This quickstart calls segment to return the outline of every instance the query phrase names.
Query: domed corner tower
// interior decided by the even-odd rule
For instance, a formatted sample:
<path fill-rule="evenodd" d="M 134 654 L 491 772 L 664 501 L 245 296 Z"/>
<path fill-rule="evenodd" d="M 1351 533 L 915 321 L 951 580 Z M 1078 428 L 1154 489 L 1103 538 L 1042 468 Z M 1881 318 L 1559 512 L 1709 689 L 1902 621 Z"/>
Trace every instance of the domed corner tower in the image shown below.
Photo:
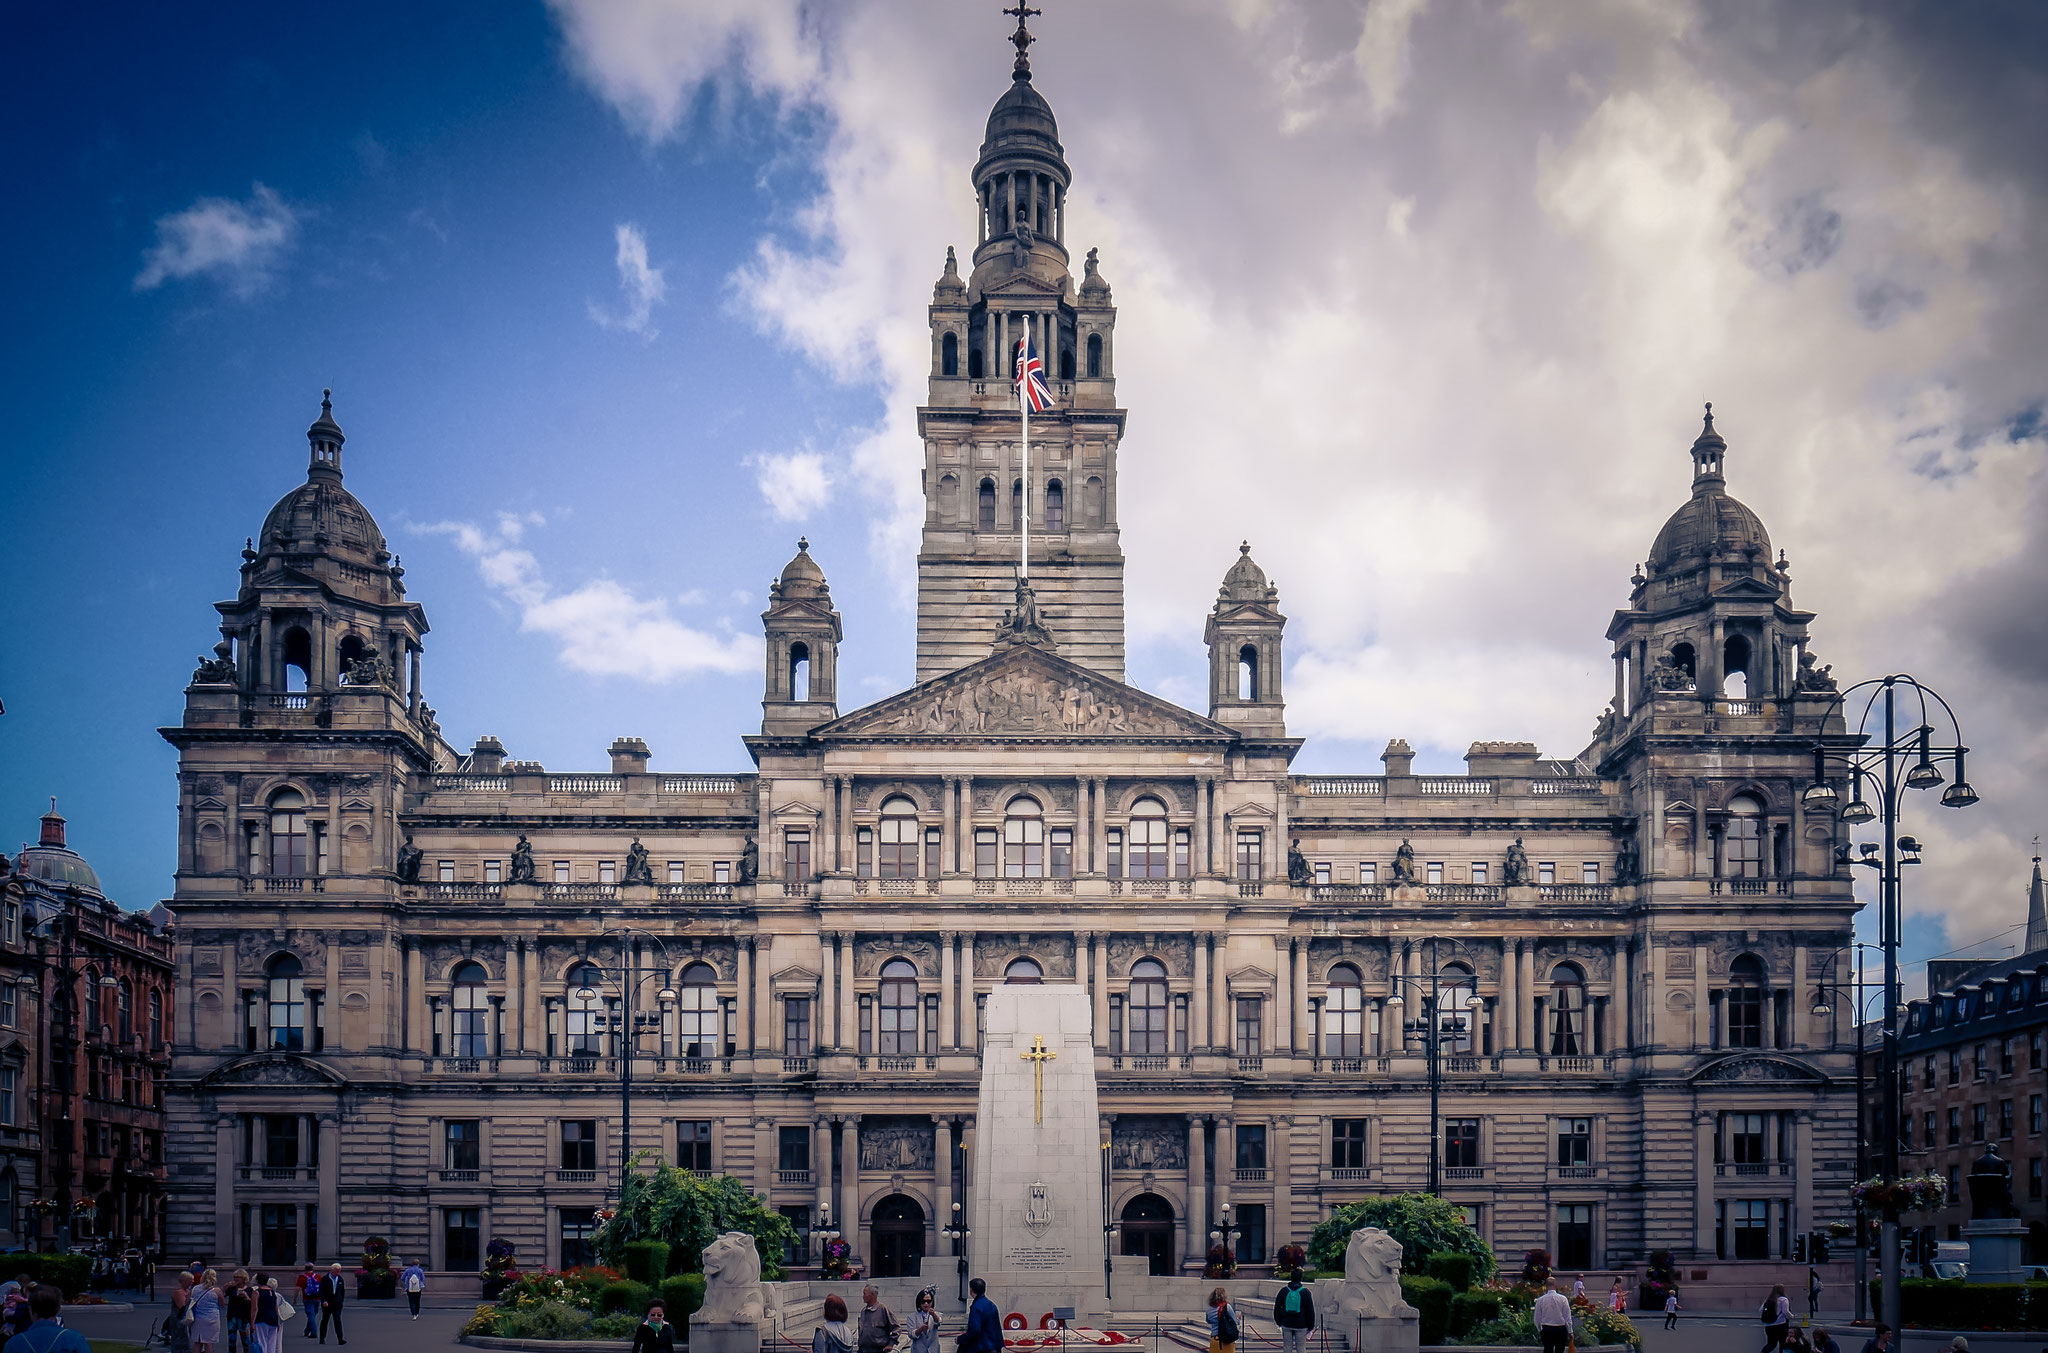
<path fill-rule="evenodd" d="M 834 609 L 825 573 L 808 553 L 808 539 L 799 539 L 797 552 L 771 587 L 769 608 L 761 615 L 767 644 L 763 706 L 762 736 L 799 736 L 836 717 L 836 649 L 843 636 L 841 615 Z"/>
<path fill-rule="evenodd" d="M 1012 82 L 992 107 L 972 179 L 978 229 L 968 277 L 950 247 L 928 311 L 932 335 L 929 403 L 918 410 L 927 512 L 918 560 L 917 681 L 926 681 L 985 657 L 1013 593 L 1029 517 L 1030 580 L 1049 629 L 1060 636 L 1062 655 L 1115 679 L 1124 680 L 1124 565 L 1117 524 L 1117 459 L 1126 413 L 1116 406 L 1113 335 L 1116 308 L 1093 249 L 1078 289 L 1071 275 L 1067 235 L 1069 173 L 1052 108 L 1033 85 L 1027 50 L 1033 40 L 1020 17 Z M 1028 494 L 1012 355 L 1027 335 L 1042 361 L 1055 408 L 1032 413 Z"/>
<path fill-rule="evenodd" d="M 1210 717 L 1254 735 L 1285 736 L 1282 684 L 1282 634 L 1286 621 L 1278 606 L 1278 590 L 1251 556 L 1247 541 L 1225 576 L 1203 634 L 1210 656 Z"/>
<path fill-rule="evenodd" d="M 1755 512 L 1726 492 L 1726 440 L 1716 431 L 1711 403 L 1690 452 L 1694 471 L 1691 497 L 1668 518 L 1634 579 L 1629 606 L 1615 613 L 1607 631 L 1615 663 L 1614 698 L 1587 753 L 1605 776 L 1622 780 L 1644 877 L 1710 879 L 1712 891 L 1843 894 L 1849 885 L 1833 877 L 1834 820 L 1807 813 L 1800 800 L 1817 740 L 1841 733 L 1841 719 L 1828 713 L 1836 683 L 1807 653 L 1810 614 L 1793 605 L 1789 566 Z"/>

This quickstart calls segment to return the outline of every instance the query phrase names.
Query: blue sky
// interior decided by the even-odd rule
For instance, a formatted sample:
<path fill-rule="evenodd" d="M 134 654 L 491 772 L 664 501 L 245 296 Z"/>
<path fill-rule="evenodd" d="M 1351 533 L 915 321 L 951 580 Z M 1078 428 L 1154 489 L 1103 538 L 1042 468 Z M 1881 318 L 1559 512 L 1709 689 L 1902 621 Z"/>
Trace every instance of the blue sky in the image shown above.
<path fill-rule="evenodd" d="M 1918 823 L 1930 849 L 1908 933 L 1920 954 L 1998 933 L 2018 920 L 2029 837 L 2043 829 L 2048 539 L 2043 529 L 2048 183 L 2023 129 L 2048 114 L 2042 21 L 2025 6 L 1824 5 L 1500 8 L 1453 0 L 1215 2 L 1049 13 L 1032 54 L 1074 167 L 1076 244 L 1097 246 L 1117 295 L 1133 677 L 1176 700 L 1200 699 L 1200 617 L 1243 536 L 1279 583 L 1288 615 L 1290 728 L 1311 738 L 1299 767 L 1370 772 L 1393 735 L 1449 770 L 1472 739 L 1527 738 L 1562 756 L 1582 746 L 1610 684 L 1602 629 L 1661 520 L 1683 500 L 1699 399 L 1716 399 L 1732 483 L 1788 551 L 1821 657 L 1843 674 L 1916 670 L 1965 711 L 1984 808 Z M 332 385 L 350 485 L 380 521 L 433 625 L 424 687 L 454 742 L 494 733 L 518 756 L 590 769 L 615 735 L 644 736 L 664 769 L 744 768 L 739 734 L 759 719 L 753 642 L 767 584 L 806 532 L 845 614 L 844 705 L 908 682 L 923 310 L 947 244 L 971 244 L 966 174 L 1010 57 L 995 4 L 554 3 L 36 10 L 1 57 L 18 209 L 7 214 L 5 441 L 13 529 L 0 556 L 15 638 L 0 648 L 0 842 L 29 836 L 50 793 L 119 898 L 146 907 L 169 890 L 174 756 L 158 737 L 234 583 L 239 545 L 304 471 L 303 429 Z"/>

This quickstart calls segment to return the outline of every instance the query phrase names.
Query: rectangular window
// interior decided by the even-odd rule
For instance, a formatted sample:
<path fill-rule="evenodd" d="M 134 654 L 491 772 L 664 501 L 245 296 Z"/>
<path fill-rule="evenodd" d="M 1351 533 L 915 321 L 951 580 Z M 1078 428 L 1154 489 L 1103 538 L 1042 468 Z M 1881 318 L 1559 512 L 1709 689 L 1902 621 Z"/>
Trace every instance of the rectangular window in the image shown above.
<path fill-rule="evenodd" d="M 858 997 L 858 1053 L 864 1056 L 873 1054 L 873 1013 L 874 1001 L 872 996 L 862 995 Z"/>
<path fill-rule="evenodd" d="M 935 827 L 925 829 L 924 842 L 925 852 L 924 863 L 925 875 L 929 878 L 939 878 L 944 871 L 942 850 L 943 834 L 942 829 Z"/>
<path fill-rule="evenodd" d="M 1476 885 L 1486 885 L 1489 880 L 1489 864 L 1485 861 L 1473 861 L 1470 865 L 1470 882 Z"/>
<path fill-rule="evenodd" d="M 1000 875 L 1000 833 L 994 828 L 976 828 L 974 835 L 974 869 L 976 878 L 994 878 Z"/>
<path fill-rule="evenodd" d="M 1589 1204 L 1560 1204 L 1557 1209 L 1557 1234 L 1555 1262 L 1558 1268 L 1582 1270 L 1593 1267 L 1593 1207 Z"/>
<path fill-rule="evenodd" d="M 790 1239 L 786 1242 L 783 1260 L 785 1266 L 794 1266 L 806 1263 L 811 1256 L 811 1228 L 810 1207 L 806 1205 L 783 1205 L 778 1208 L 779 1214 L 789 1223 Z"/>
<path fill-rule="evenodd" d="M 812 1045 L 811 1032 L 811 1002 L 809 998 L 791 997 L 784 1001 L 783 1053 L 789 1057 L 804 1057 L 810 1055 Z"/>
<path fill-rule="evenodd" d="M 1985 1080 L 1988 1074 L 1987 1065 L 1987 1052 L 1986 1045 L 1978 1042 L 1973 1049 L 1973 1068 L 1974 1080 Z"/>
<path fill-rule="evenodd" d="M 673 884 L 683 883 L 686 879 L 686 867 L 685 862 L 672 860 L 666 863 L 666 882 Z"/>
<path fill-rule="evenodd" d="M 1333 1119 L 1332 1124 L 1332 1141 L 1331 1164 L 1333 1169 L 1366 1169 L 1367 1133 L 1368 1119 Z"/>
<path fill-rule="evenodd" d="M 594 1172 L 597 1167 L 597 1120 L 565 1120 L 560 1123 L 560 1168 L 564 1170 Z"/>
<path fill-rule="evenodd" d="M 2014 1123 L 2013 1101 L 2009 1099 L 2004 1099 L 1999 1102 L 1999 1138 L 2008 1139 L 2014 1136 Z"/>
<path fill-rule="evenodd" d="M 438 882 L 451 883 L 455 881 L 455 864 L 453 860 L 444 859 L 437 862 L 437 878 Z"/>
<path fill-rule="evenodd" d="M 2029 1134 L 2038 1135 L 2042 1133 L 2044 1122 L 2044 1113 L 2043 1096 L 2038 1093 L 2029 1096 Z"/>
<path fill-rule="evenodd" d="M 1267 1128 L 1261 1124 L 1240 1124 L 1235 1131 L 1235 1168 L 1239 1170 L 1263 1170 L 1267 1168 Z"/>
<path fill-rule="evenodd" d="M 1255 881 L 1263 878 L 1262 835 L 1258 830 L 1238 831 L 1236 838 L 1236 860 L 1237 878 L 1242 881 Z"/>
<path fill-rule="evenodd" d="M 564 1208 L 559 1210 L 559 1267 L 564 1270 L 593 1264 L 595 1260 L 593 1242 L 596 1226 L 594 1207 Z"/>
<path fill-rule="evenodd" d="M 700 1173 L 709 1173 L 712 1168 L 712 1123 L 707 1120 L 684 1120 L 677 1123 L 677 1151 L 676 1164 L 681 1168 Z"/>
<path fill-rule="evenodd" d="M 1239 1233 L 1235 1253 L 1238 1263 L 1264 1263 L 1268 1258 L 1266 1247 L 1266 1206 L 1261 1203 L 1247 1203 L 1238 1207 L 1234 1220 Z"/>
<path fill-rule="evenodd" d="M 939 1018 L 940 997 L 936 994 L 929 994 L 924 997 L 924 1010 L 923 1037 L 925 1054 L 929 1057 L 934 1057 L 938 1054 Z"/>
<path fill-rule="evenodd" d="M 14 1028 L 18 1017 L 17 1000 L 17 985 L 12 982 L 0 983 L 0 1027 Z"/>
<path fill-rule="evenodd" d="M 1547 885 L 1555 885 L 1555 862 L 1545 861 L 1538 864 L 1538 884 Z"/>
<path fill-rule="evenodd" d="M 1479 1164 L 1480 1119 L 1446 1119 L 1444 1125 L 1444 1163 L 1447 1168 L 1476 1168 Z"/>
<path fill-rule="evenodd" d="M 1236 1052 L 1239 1057 L 1256 1057 L 1262 1054 L 1262 1000 L 1258 998 L 1239 998 L 1236 1002 Z"/>
<path fill-rule="evenodd" d="M 298 1263 L 298 1247 L 297 1208 L 290 1204 L 263 1204 L 260 1208 L 260 1242 L 261 1263 L 272 1266 L 289 1266 Z"/>
<path fill-rule="evenodd" d="M 604 860 L 599 862 L 598 869 L 598 882 L 606 884 L 617 883 L 616 862 L 611 860 Z"/>
<path fill-rule="evenodd" d="M 571 882 L 571 866 L 568 860 L 555 860 L 553 864 L 553 882 L 557 884 L 567 884 Z"/>
<path fill-rule="evenodd" d="M 1444 864 L 1439 861 L 1431 861 L 1426 864 L 1425 882 L 1429 884 L 1442 884 L 1444 880 Z"/>
<path fill-rule="evenodd" d="M 875 876 L 875 834 L 873 829 L 864 827 L 856 830 L 856 877 L 870 878 Z"/>
<path fill-rule="evenodd" d="M 1936 1088 L 1937 1073 L 1935 1057 L 1930 1054 L 1925 1058 L 1924 1067 L 1924 1089 L 1931 1091 Z"/>
<path fill-rule="evenodd" d="M 732 884 L 732 862 L 721 860 L 712 862 L 711 876 L 713 884 L 726 885 Z M 682 882 L 681 871 L 679 866 L 671 866 L 672 881 Z"/>
<path fill-rule="evenodd" d="M 1377 863 L 1373 861 L 1364 861 L 1359 864 L 1359 880 L 1361 884 L 1377 884 Z"/>
<path fill-rule="evenodd" d="M 1107 878 L 1118 879 L 1123 878 L 1123 831 L 1119 828 L 1108 828 L 1105 832 L 1105 869 Z"/>
<path fill-rule="evenodd" d="M 1948 1052 L 1948 1078 L 1950 1086 L 1960 1084 L 1961 1074 L 1961 1054 L 1959 1049 L 1952 1048 Z"/>
<path fill-rule="evenodd" d="M 481 1209 L 473 1207 L 443 1208 L 443 1267 L 455 1271 L 477 1271 L 481 1261 Z"/>
<path fill-rule="evenodd" d="M 1923 1147 L 1932 1150 L 1937 1144 L 1937 1135 L 1936 1116 L 1933 1110 L 1924 1112 L 1923 1119 Z"/>
<path fill-rule="evenodd" d="M 1124 1037 L 1124 997 L 1117 995 L 1111 995 L 1109 1005 L 1109 1048 L 1112 1053 L 1121 1053 L 1125 1050 Z"/>
<path fill-rule="evenodd" d="M 811 1167 L 811 1152 L 812 1130 L 804 1126 L 781 1126 L 778 1130 L 778 1169 L 784 1171 L 809 1171 Z"/>
<path fill-rule="evenodd" d="M 1564 1167 L 1583 1167 L 1591 1165 L 1591 1118 L 1564 1118 L 1557 1120 L 1557 1165 Z"/>
<path fill-rule="evenodd" d="M 785 830 L 784 848 L 784 877 L 786 882 L 806 883 L 812 879 L 811 835 L 808 829 Z"/>
<path fill-rule="evenodd" d="M 1762 1199 L 1734 1200 L 1730 1207 L 1733 1224 L 1733 1258 L 1740 1260 L 1761 1260 L 1769 1257 L 1769 1202 Z"/>
<path fill-rule="evenodd" d="M 14 1068 L 0 1068 L 0 1125 L 19 1126 L 18 1085 L 19 1071 Z"/>
<path fill-rule="evenodd" d="M 1953 1146 L 1960 1145 L 1962 1140 L 1961 1115 L 1960 1109 L 1956 1107 L 1950 1107 L 1947 1112 L 1947 1131 L 1948 1145 Z"/>
<path fill-rule="evenodd" d="M 492 859 L 484 861 L 483 870 L 483 880 L 488 884 L 499 884 L 503 882 L 502 861 Z"/>
<path fill-rule="evenodd" d="M 20 905 L 15 903 L 7 903 L 4 909 L 4 941 L 11 946 L 21 942 L 21 919 L 22 911 Z"/>
<path fill-rule="evenodd" d="M 1178 879 L 1190 878 L 1191 862 L 1191 831 L 1187 828 L 1176 828 L 1173 833 L 1173 876 Z"/>
<path fill-rule="evenodd" d="M 1055 878 L 1071 878 L 1073 871 L 1073 833 L 1071 828 L 1054 828 L 1049 831 L 1049 875 Z"/>
<path fill-rule="evenodd" d="M 478 1172 L 481 1165 L 480 1142 L 480 1119 L 451 1119 L 444 1122 L 444 1170 Z"/>
<path fill-rule="evenodd" d="M 2043 1198 L 2044 1170 L 2043 1158 L 2036 1157 L 2029 1160 L 2028 1183 L 2028 1198 L 2037 1202 Z"/>
<path fill-rule="evenodd" d="M 1316 862 L 1313 867 L 1313 884 L 1318 887 L 1328 887 L 1332 881 L 1332 865 L 1327 862 Z"/>
<path fill-rule="evenodd" d="M 1987 1106 L 1982 1103 L 1971 1104 L 1971 1142 L 1982 1143 L 1987 1140 Z"/>
<path fill-rule="evenodd" d="M 1588 862 L 1582 863 L 1582 883 L 1591 884 L 1597 885 L 1600 881 L 1601 865 L 1597 862 Z"/>
<path fill-rule="evenodd" d="M 2030 1032 L 2028 1040 L 2029 1054 L 2029 1069 L 2034 1070 L 2040 1070 L 2044 1068 L 2043 1047 L 2043 1035 L 2039 1029 Z"/>
<path fill-rule="evenodd" d="M 299 1116 L 294 1114 L 265 1114 L 265 1165 L 274 1168 L 296 1168 L 299 1163 Z"/>
<path fill-rule="evenodd" d="M 2002 1039 L 2000 1049 L 2000 1075 L 2005 1076 L 2015 1075 L 2016 1063 L 2016 1039 L 2010 1035 Z"/>
<path fill-rule="evenodd" d="M 1173 1005 L 1173 1051 L 1178 1054 L 1185 1054 L 1189 1052 L 1189 998 L 1184 995 L 1174 996 Z"/>
<path fill-rule="evenodd" d="M 1766 1163 L 1765 1115 L 1760 1113 L 1723 1113 L 1722 1124 L 1725 1158 L 1728 1162 L 1740 1165 L 1760 1165 Z"/>

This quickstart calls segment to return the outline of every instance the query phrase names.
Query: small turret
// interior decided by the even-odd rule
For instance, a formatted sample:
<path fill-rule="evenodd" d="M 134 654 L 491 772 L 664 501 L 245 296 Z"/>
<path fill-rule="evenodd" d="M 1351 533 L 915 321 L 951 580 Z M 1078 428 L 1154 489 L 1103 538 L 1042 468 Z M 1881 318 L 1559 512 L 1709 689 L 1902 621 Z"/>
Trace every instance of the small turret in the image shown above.
<path fill-rule="evenodd" d="M 1227 571 L 1204 632 L 1210 655 L 1211 683 L 1210 717 L 1252 733 L 1285 737 L 1282 691 L 1282 634 L 1286 621 L 1277 604 L 1278 592 L 1251 556 L 1247 541 L 1240 546 L 1240 557 Z"/>
<path fill-rule="evenodd" d="M 766 640 L 766 674 L 763 705 L 763 735 L 799 735 L 836 717 L 836 648 L 842 637 L 842 622 L 832 603 L 825 574 L 808 552 L 808 539 L 799 539 L 797 552 L 770 589 L 770 605 L 762 616 Z"/>

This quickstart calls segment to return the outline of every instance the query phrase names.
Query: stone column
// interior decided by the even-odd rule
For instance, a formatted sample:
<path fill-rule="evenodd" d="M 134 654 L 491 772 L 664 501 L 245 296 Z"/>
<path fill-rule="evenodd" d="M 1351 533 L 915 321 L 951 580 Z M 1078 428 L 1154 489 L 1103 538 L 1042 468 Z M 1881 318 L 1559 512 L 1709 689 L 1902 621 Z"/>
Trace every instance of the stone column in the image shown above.
<path fill-rule="evenodd" d="M 840 1218 L 839 1228 L 855 1252 L 872 1263 L 872 1250 L 862 1232 L 860 1212 L 860 1194 L 859 1113 L 842 1116 L 840 1140 L 840 1200 L 837 1211 Z"/>
<path fill-rule="evenodd" d="M 326 1254 L 338 1256 L 342 1253 L 340 1208 L 338 1203 L 339 1180 L 345 1168 L 341 1156 L 339 1118 L 332 1114 L 322 1114 L 318 1126 L 321 1136 L 319 1198 L 320 1213 L 318 1226 L 322 1251 Z"/>
<path fill-rule="evenodd" d="M 1536 988 L 1534 971 L 1535 959 L 1535 942 L 1531 940 L 1522 941 L 1519 970 L 1517 1022 L 1522 1031 L 1522 1050 L 1541 1050 L 1542 1032 L 1534 1019 L 1533 1002 Z"/>
<path fill-rule="evenodd" d="M 942 1051 L 955 1049 L 959 1046 L 956 1002 L 958 982 L 956 956 L 957 932 L 941 932 L 941 973 L 939 1017 L 940 1025 L 939 1043 Z"/>
<path fill-rule="evenodd" d="M 1227 932 L 1214 932 L 1211 937 L 1212 951 L 1211 959 L 1210 1046 L 1228 1050 L 1232 1042 L 1232 1027 L 1227 974 L 1222 970 L 1227 957 Z"/>
<path fill-rule="evenodd" d="M 1208 801 L 1211 781 L 1205 777 L 1198 777 L 1194 783 L 1195 808 L 1192 841 L 1191 873 L 1200 876 L 1210 872 L 1209 862 Z"/>
<path fill-rule="evenodd" d="M 781 1036 L 780 1021 L 776 1019 L 772 980 L 768 957 L 773 945 L 772 937 L 763 933 L 754 939 L 753 989 L 747 998 L 754 1002 L 755 1010 L 755 1051 L 779 1049 Z"/>
<path fill-rule="evenodd" d="M 505 946 L 505 969 L 507 989 L 507 1005 L 504 1034 L 500 1036 L 506 1042 L 497 1049 L 500 1054 L 524 1050 L 524 1012 L 526 997 L 523 966 L 523 939 L 514 937 L 507 940 Z"/>
<path fill-rule="evenodd" d="M 1207 1048 L 1210 1044 L 1208 1027 L 1210 979 L 1208 957 L 1208 936 L 1206 932 L 1196 932 L 1193 936 L 1193 984 L 1189 1025 L 1190 1052 Z"/>
<path fill-rule="evenodd" d="M 1615 1016 L 1614 1041 L 1609 1052 L 1628 1053 L 1634 1046 L 1632 1015 L 1634 1005 L 1632 994 L 1634 971 L 1632 938 L 1624 936 L 1614 942 L 1614 986 Z"/>
<path fill-rule="evenodd" d="M 1294 974 L 1293 992 L 1294 1008 L 1294 1052 L 1314 1056 L 1316 1032 L 1311 1021 L 1308 982 L 1308 938 L 1304 936 L 1294 940 L 1292 961 Z"/>
<path fill-rule="evenodd" d="M 1234 1120 L 1220 1116 L 1217 1120 L 1215 1139 L 1216 1156 L 1214 1170 L 1216 1204 L 1215 1213 L 1220 1217 L 1224 1206 L 1231 1202 L 1231 1185 L 1234 1181 L 1235 1158 L 1234 1145 Z"/>
<path fill-rule="evenodd" d="M 854 932 L 842 932 L 838 965 L 838 993 L 840 1006 L 842 1050 L 858 1053 L 858 1030 L 855 988 L 855 958 L 856 938 Z"/>
<path fill-rule="evenodd" d="M 1207 1230 L 1206 1201 L 1204 1194 L 1204 1120 L 1197 1114 L 1188 1116 L 1188 1157 L 1187 1205 L 1184 1219 L 1186 1227 L 1185 1259 L 1194 1261 L 1198 1273 L 1207 1248 L 1206 1235 Z"/>
<path fill-rule="evenodd" d="M 1795 1183 L 1794 1214 L 1791 1225 L 1795 1234 L 1812 1229 L 1815 1224 L 1813 1196 L 1814 1151 L 1813 1142 L 1813 1112 L 1799 1109 L 1794 1116 L 1794 1160 L 1790 1162 Z"/>
<path fill-rule="evenodd" d="M 424 956 L 418 940 L 407 940 L 407 999 L 411 1025 L 408 1041 L 410 1051 L 422 1053 L 431 1053 L 431 1027 L 427 1015 L 424 975 Z"/>
<path fill-rule="evenodd" d="M 1107 819 L 1107 777 L 1097 777 L 1094 781 L 1093 821 L 1091 830 L 1093 855 L 1095 863 L 1095 873 L 1105 873 L 1108 865 L 1106 843 Z"/>
<path fill-rule="evenodd" d="M 1077 776 L 1073 834 L 1074 838 L 1072 872 L 1078 877 L 1095 872 L 1092 834 L 1090 828 L 1093 813 L 1090 791 L 1090 780 L 1085 776 Z"/>
<path fill-rule="evenodd" d="M 961 1181 L 962 1227 L 971 1228 L 975 1225 L 975 1214 L 978 1206 L 975 1191 L 977 1181 L 973 1175 L 975 1156 L 975 1120 L 971 1115 L 961 1118 L 960 1139 L 963 1162 Z M 971 1238 L 962 1245 L 971 1258 L 974 1242 Z"/>
<path fill-rule="evenodd" d="M 975 1003 L 975 954 L 976 936 L 974 931 L 961 932 L 959 967 L 960 980 L 958 1004 L 959 1046 L 964 1050 L 979 1050 L 979 1038 L 970 1045 L 966 1035 L 977 1030 L 977 1015 Z"/>
<path fill-rule="evenodd" d="M 1704 945 L 1696 945 L 1694 951 L 1693 991 L 1694 1009 L 1693 1049 L 1702 1051 L 1710 1046 L 1711 1018 L 1708 979 L 1708 948 Z"/>
<path fill-rule="evenodd" d="M 754 1046 L 753 958 L 751 941 L 741 938 L 735 943 L 736 975 L 735 1003 L 737 1010 L 737 1044 L 739 1055 L 743 1057 L 751 1056 Z"/>
<path fill-rule="evenodd" d="M 1275 846 L 1266 854 L 1266 878 L 1284 882 L 1288 879 L 1288 853 L 1291 847 L 1289 807 L 1290 783 L 1284 780 L 1275 785 L 1276 805 Z"/>
<path fill-rule="evenodd" d="M 224 1257 L 237 1253 L 238 1238 L 235 1233 L 236 1210 L 234 1185 L 238 1175 L 236 1157 L 236 1118 L 232 1115 L 223 1115 L 216 1122 L 216 1155 L 214 1178 L 216 1239 L 215 1252 Z"/>
<path fill-rule="evenodd" d="M 933 1243 L 931 1247 L 936 1254 L 938 1234 L 950 1221 L 953 1198 L 953 1183 L 951 1165 L 951 1121 L 943 1114 L 933 1114 L 932 1119 L 934 1126 L 934 1194 L 936 1206 L 931 1225 Z"/>
<path fill-rule="evenodd" d="M 1795 946 L 1787 1007 L 1789 1024 L 1787 1040 L 1788 1048 L 1806 1047 L 1812 1039 L 1805 1008 L 1808 1002 L 1801 999 L 1802 985 L 1807 979 L 1807 949 L 1803 944 Z"/>
<path fill-rule="evenodd" d="M 1520 1026 L 1519 993 L 1516 970 L 1518 959 L 1516 941 L 1504 937 L 1501 941 L 1501 1001 L 1502 1027 L 1499 1046 L 1505 1052 L 1520 1051 Z"/>
<path fill-rule="evenodd" d="M 812 1179 L 815 1197 L 814 1210 L 818 1216 L 826 1216 L 831 1198 L 831 1149 L 832 1137 L 830 1121 L 821 1115 L 814 1120 L 814 1146 L 812 1154 Z"/>
<path fill-rule="evenodd" d="M 541 943 L 536 937 L 523 945 L 523 961 L 526 966 L 527 979 L 524 984 L 528 999 L 522 1012 L 527 1049 L 536 1053 L 544 1052 L 545 1046 L 543 1024 L 545 1001 L 540 981 Z"/>
<path fill-rule="evenodd" d="M 1110 976 L 1108 955 L 1111 937 L 1105 932 L 1095 932 L 1092 944 L 1092 962 L 1094 974 L 1094 1045 L 1099 1051 L 1110 1052 L 1109 1031 Z"/>
<path fill-rule="evenodd" d="M 1699 1111 L 1695 1116 L 1696 1146 L 1695 1253 L 1708 1259 L 1714 1255 L 1714 1232 L 1715 1228 L 1713 1136 L 1714 1114 Z"/>
<path fill-rule="evenodd" d="M 1275 960 L 1276 988 L 1273 1015 L 1273 1034 L 1270 1047 L 1276 1053 L 1292 1052 L 1294 1035 L 1292 1020 L 1292 963 L 1288 936 L 1278 934 L 1275 938 Z"/>

